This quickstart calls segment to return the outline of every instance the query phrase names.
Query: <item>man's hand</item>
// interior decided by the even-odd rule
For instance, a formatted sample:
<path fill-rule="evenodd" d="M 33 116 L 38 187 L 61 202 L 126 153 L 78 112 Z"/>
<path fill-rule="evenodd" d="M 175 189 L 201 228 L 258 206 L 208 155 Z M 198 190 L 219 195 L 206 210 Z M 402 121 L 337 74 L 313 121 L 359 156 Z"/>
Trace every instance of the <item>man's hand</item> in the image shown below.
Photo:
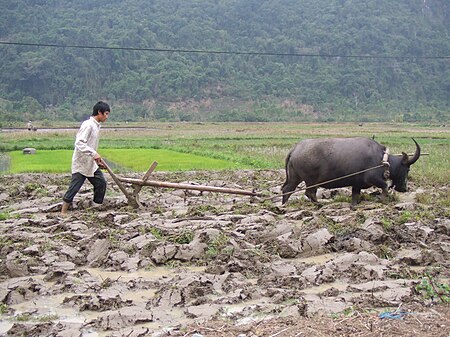
<path fill-rule="evenodd" d="M 102 169 L 106 169 L 106 165 L 105 167 L 104 162 L 103 160 L 99 154 L 96 154 L 94 157 L 94 159 L 99 167 Z"/>

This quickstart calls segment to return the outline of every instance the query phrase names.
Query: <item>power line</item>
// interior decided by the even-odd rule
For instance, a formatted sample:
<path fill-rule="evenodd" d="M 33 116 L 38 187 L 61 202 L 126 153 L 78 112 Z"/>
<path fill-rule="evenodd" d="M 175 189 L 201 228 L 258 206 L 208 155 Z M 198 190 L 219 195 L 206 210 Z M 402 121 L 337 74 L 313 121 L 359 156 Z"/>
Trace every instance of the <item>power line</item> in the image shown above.
<path fill-rule="evenodd" d="M 275 56 L 298 57 L 327 58 L 349 58 L 372 59 L 450 59 L 450 56 L 397 56 L 375 55 L 352 55 L 330 54 L 314 54 L 292 53 L 259 52 L 224 51 L 214 50 L 177 49 L 152 48 L 132 47 L 118 47 L 98 46 L 76 45 L 45 44 L 43 43 L 32 43 L 12 42 L 0 41 L 0 45 L 9 45 L 22 46 L 41 47 L 64 48 L 89 49 L 116 50 L 131 51 L 167 52 L 172 53 L 212 54 L 235 55 L 266 56 Z"/>

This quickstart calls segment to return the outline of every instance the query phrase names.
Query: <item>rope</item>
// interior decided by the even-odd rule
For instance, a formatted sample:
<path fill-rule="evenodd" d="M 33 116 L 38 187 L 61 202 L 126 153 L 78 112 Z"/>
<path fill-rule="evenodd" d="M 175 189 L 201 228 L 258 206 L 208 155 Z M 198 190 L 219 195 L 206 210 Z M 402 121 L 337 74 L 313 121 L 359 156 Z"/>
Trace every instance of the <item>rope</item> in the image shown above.
<path fill-rule="evenodd" d="M 273 197 L 263 198 L 263 200 L 270 200 L 281 197 L 285 195 L 289 195 L 305 189 L 314 188 L 329 183 L 343 179 L 363 173 L 372 170 L 382 167 L 385 167 L 384 163 L 379 165 L 366 169 L 340 177 L 329 180 L 316 184 L 310 186 L 306 186 L 306 188 L 303 188 L 297 189 L 293 191 L 280 194 Z"/>

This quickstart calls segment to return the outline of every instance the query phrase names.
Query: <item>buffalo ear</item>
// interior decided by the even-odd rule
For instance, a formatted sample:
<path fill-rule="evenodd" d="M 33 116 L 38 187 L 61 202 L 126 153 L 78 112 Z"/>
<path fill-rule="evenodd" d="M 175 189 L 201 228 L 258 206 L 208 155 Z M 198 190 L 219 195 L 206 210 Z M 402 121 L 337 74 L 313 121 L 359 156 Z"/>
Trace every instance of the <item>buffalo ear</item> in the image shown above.
<path fill-rule="evenodd" d="M 404 152 L 402 152 L 402 164 L 405 165 L 409 165 L 409 159 L 408 155 Z"/>

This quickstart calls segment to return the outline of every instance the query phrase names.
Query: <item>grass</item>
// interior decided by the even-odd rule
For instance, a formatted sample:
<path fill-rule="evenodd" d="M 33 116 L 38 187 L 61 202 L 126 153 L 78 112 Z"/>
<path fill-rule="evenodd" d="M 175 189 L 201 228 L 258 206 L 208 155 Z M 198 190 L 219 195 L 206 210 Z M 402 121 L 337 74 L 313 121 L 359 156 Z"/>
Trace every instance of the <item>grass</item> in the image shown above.
<path fill-rule="evenodd" d="M 284 159 L 289 151 L 299 140 L 307 138 L 326 137 L 374 136 L 377 141 L 389 147 L 391 153 L 399 154 L 403 151 L 412 154 L 416 148 L 411 137 L 416 139 L 427 156 L 423 156 L 411 168 L 411 181 L 420 186 L 448 184 L 450 161 L 450 131 L 438 126 L 407 124 L 387 124 L 370 123 L 359 126 L 353 123 L 339 124 L 259 123 L 151 123 L 132 126 L 149 127 L 136 129 L 110 127 L 107 123 L 102 130 L 99 152 L 106 158 L 127 170 L 145 172 L 154 160 L 158 161 L 157 171 L 236 169 L 250 168 L 257 169 L 280 169 L 284 167 Z M 10 173 L 29 172 L 69 172 L 74 139 L 77 129 L 46 132 L 14 132 L 0 133 L 0 152 L 5 152 L 12 157 Z M 21 150 L 25 147 L 33 147 L 37 149 L 36 157 L 22 155 Z"/>
<path fill-rule="evenodd" d="M 249 168 L 250 166 L 243 164 L 207 157 L 186 153 L 182 153 L 170 150 L 158 149 L 104 149 L 100 151 L 104 158 L 113 163 L 112 167 L 119 167 L 121 170 L 139 172 L 143 172 L 147 170 L 152 162 L 156 160 L 158 163 L 156 170 L 163 171 L 204 170 L 235 169 Z M 41 172 L 56 173 L 65 173 L 70 172 L 72 155 L 73 150 L 40 150 L 34 155 L 23 155 L 21 151 L 17 151 L 9 152 L 11 163 L 8 172 L 14 174 L 19 173 L 30 172 L 37 173 Z"/>
<path fill-rule="evenodd" d="M 70 172 L 72 153 L 72 151 L 66 150 L 37 150 L 36 154 L 32 155 L 25 155 L 20 151 L 8 152 L 11 159 L 9 173 L 42 172 L 57 173 Z"/>
<path fill-rule="evenodd" d="M 112 161 L 116 164 L 136 172 L 146 171 L 155 159 L 158 163 L 156 170 L 163 171 L 203 170 L 211 170 L 241 168 L 245 168 L 244 166 L 237 163 L 230 162 L 225 160 L 212 158 L 207 156 L 201 156 L 193 154 L 177 152 L 172 150 L 160 149 L 105 149 L 101 151 L 102 156 Z"/>

